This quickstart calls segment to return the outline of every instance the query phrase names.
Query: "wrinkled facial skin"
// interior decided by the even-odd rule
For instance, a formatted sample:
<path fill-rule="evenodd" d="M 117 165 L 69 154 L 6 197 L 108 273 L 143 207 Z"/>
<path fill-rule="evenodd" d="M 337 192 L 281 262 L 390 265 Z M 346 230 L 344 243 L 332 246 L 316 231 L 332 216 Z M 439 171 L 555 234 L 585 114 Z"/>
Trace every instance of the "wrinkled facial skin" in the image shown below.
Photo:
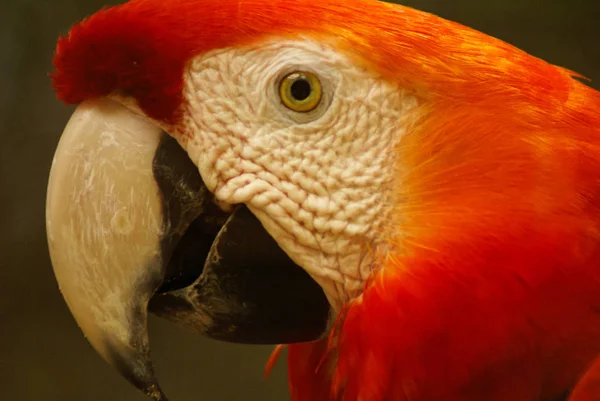
<path fill-rule="evenodd" d="M 331 304 L 336 309 L 360 293 L 365 279 L 371 271 L 373 250 L 379 246 L 375 239 L 384 227 L 391 200 L 396 161 L 394 147 L 405 132 L 417 103 L 415 98 L 373 72 L 358 66 L 342 54 L 311 40 L 292 41 L 276 39 L 251 47 L 219 50 L 200 56 L 192 61 L 185 75 L 185 134 L 179 140 L 197 166 L 204 181 L 219 201 L 229 204 L 245 203 L 287 254 L 322 286 Z M 323 98 L 316 109 L 307 113 L 294 112 L 286 107 L 279 96 L 279 83 L 284 76 L 295 71 L 307 71 L 317 75 L 323 88 Z"/>

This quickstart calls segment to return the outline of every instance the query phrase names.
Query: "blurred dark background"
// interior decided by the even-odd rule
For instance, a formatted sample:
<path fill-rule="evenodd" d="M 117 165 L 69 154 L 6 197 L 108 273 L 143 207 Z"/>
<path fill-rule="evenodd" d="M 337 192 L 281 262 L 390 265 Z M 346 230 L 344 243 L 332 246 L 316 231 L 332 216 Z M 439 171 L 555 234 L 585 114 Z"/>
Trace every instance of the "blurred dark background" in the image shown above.
<path fill-rule="evenodd" d="M 64 106 L 55 100 L 48 77 L 56 38 L 74 22 L 108 4 L 116 3 L 103 0 L 0 0 L 0 326 L 0 401 L 145 401 L 145 397 L 130 386 L 106 365 L 87 343 L 70 314 L 58 291 L 47 252 L 44 217 L 45 195 L 48 171 L 56 144 L 73 108 Z M 600 89 L 600 0 L 406 0 L 401 3 L 428 11 L 470 26 L 514 44 L 537 56 L 579 72 L 592 79 L 592 86 Z M 263 367 L 271 348 L 228 344 L 211 341 L 181 330 L 156 318 L 151 318 L 150 329 L 156 368 L 164 389 L 173 401 L 221 401 L 288 400 L 284 357 L 269 380 L 263 380 Z"/>

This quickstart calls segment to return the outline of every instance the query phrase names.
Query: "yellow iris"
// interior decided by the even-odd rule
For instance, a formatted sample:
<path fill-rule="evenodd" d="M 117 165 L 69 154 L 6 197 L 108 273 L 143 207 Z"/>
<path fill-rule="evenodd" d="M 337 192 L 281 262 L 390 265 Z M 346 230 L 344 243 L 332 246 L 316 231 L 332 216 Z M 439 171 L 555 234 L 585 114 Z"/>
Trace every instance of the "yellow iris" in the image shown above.
<path fill-rule="evenodd" d="M 322 89 L 321 84 L 316 75 L 309 72 L 293 72 L 282 79 L 279 90 L 280 97 L 284 105 L 291 110 L 298 112 L 309 112 L 315 109 L 321 101 L 322 95 Z"/>

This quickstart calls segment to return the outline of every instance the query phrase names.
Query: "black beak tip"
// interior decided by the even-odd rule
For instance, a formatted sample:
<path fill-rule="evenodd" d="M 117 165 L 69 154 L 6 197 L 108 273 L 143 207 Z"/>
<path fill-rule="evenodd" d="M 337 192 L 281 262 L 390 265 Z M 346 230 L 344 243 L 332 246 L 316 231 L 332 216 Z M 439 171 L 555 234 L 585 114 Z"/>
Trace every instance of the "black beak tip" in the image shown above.
<path fill-rule="evenodd" d="M 144 346 L 139 349 L 132 348 L 122 351 L 120 347 L 107 344 L 108 346 L 110 363 L 120 372 L 123 377 L 150 398 L 156 401 L 168 401 L 168 399 L 160 387 L 153 368 L 148 347 Z"/>
<path fill-rule="evenodd" d="M 144 388 L 144 392 L 147 396 L 156 401 L 168 401 L 168 399 L 166 396 L 157 384 L 154 384 L 149 387 L 145 389 Z"/>

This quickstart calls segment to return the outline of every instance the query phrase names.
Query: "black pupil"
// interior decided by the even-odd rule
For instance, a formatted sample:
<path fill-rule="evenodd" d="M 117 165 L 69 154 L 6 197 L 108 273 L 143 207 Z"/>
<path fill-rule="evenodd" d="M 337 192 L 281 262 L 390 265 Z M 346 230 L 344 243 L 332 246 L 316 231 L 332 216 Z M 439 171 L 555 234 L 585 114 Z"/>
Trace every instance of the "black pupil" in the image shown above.
<path fill-rule="evenodd" d="M 300 78 L 293 82 L 290 89 L 291 90 L 291 94 L 296 101 L 302 101 L 306 99 L 310 96 L 311 92 L 311 86 L 309 82 L 304 78 Z"/>

